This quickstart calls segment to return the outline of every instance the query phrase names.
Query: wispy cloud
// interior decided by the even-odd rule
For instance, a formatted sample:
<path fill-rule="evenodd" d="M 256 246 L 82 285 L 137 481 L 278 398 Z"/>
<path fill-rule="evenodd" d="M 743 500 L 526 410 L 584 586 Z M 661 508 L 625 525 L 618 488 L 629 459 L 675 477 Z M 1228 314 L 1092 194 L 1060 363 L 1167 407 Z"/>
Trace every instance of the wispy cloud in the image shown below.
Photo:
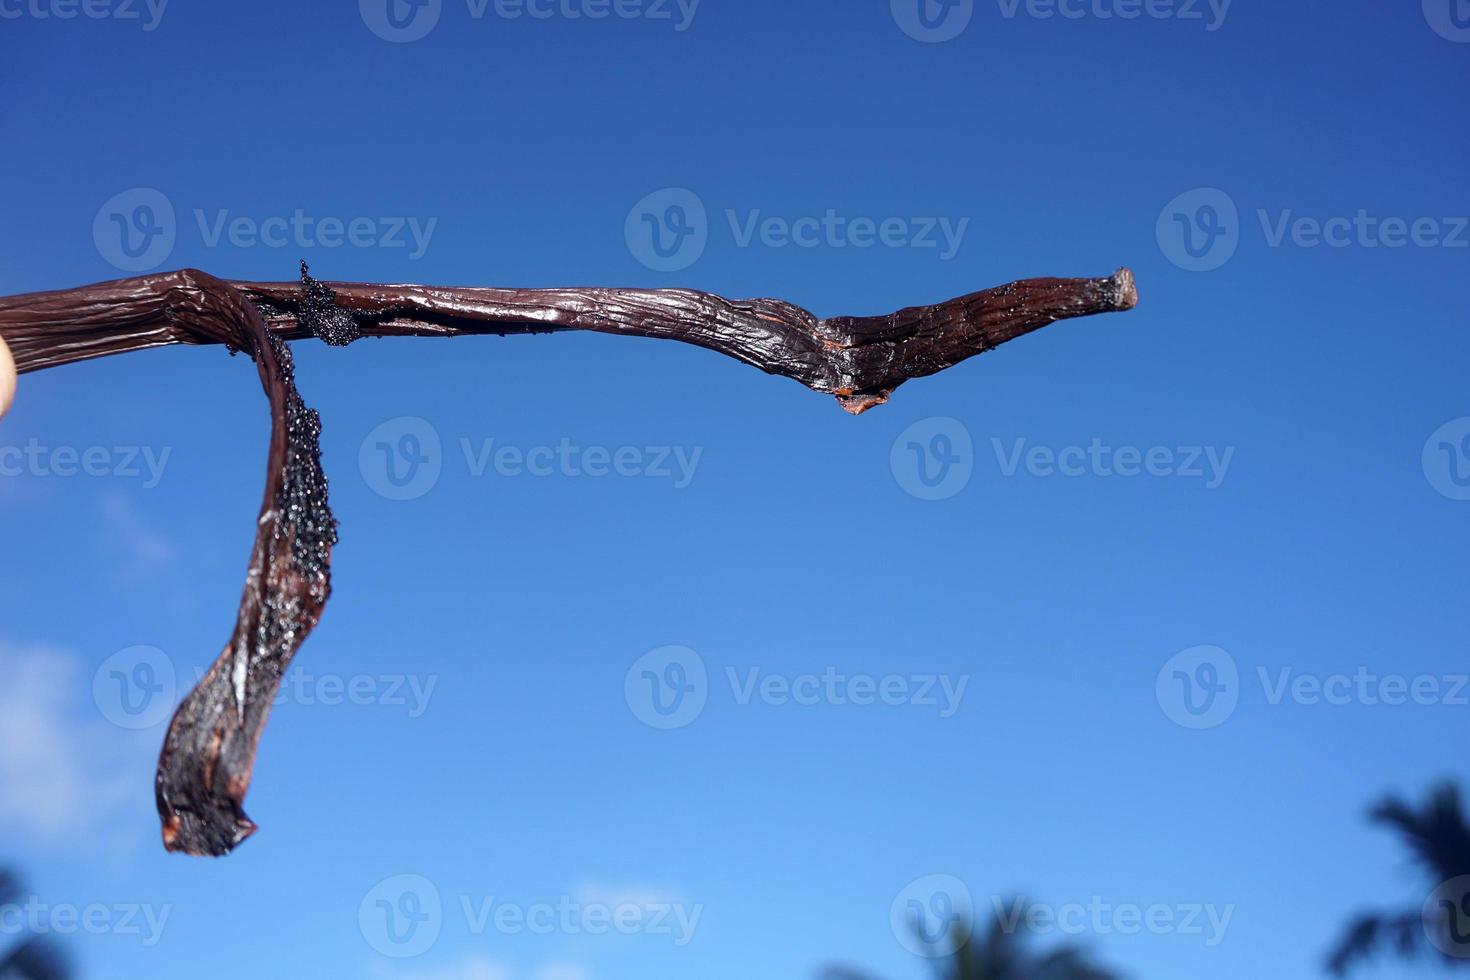
<path fill-rule="evenodd" d="M 383 975 L 394 980 L 513 980 L 513 973 L 504 965 L 485 956 L 473 955 L 464 959 L 440 966 L 424 969 L 414 968 L 394 971 Z"/>
<path fill-rule="evenodd" d="M 579 965 L 569 962 L 552 962 L 542 966 L 532 975 L 534 980 L 590 980 L 590 975 L 586 969 Z"/>
<path fill-rule="evenodd" d="M 677 891 L 649 886 L 633 885 L 610 885 L 583 881 L 574 890 L 574 895 L 578 902 L 584 905 L 595 905 L 611 908 L 630 906 L 645 908 L 683 904 L 684 899 Z"/>
<path fill-rule="evenodd" d="M 177 551 L 172 541 L 142 518 L 130 498 L 121 494 L 111 493 L 101 497 L 101 513 L 105 523 L 108 545 L 121 556 L 116 566 L 119 580 L 127 584 L 146 582 L 156 577 L 174 561 Z"/>
<path fill-rule="evenodd" d="M 152 761 L 147 739 L 108 724 L 95 710 L 90 699 L 91 681 L 77 657 L 63 651 L 39 647 L 20 649 L 0 643 L 0 770 L 0 833 L 40 846 L 99 844 L 108 848 L 137 839 L 137 821 L 118 816 L 138 803 L 151 783 Z M 130 825 L 135 829 L 125 832 L 117 828 Z"/>
<path fill-rule="evenodd" d="M 385 969 L 378 971 L 382 980 L 589 980 L 589 974 L 582 966 L 569 962 L 547 962 L 527 973 L 518 973 L 504 963 L 479 954 L 475 954 L 437 967 L 421 968 L 406 968 L 390 971 Z"/>

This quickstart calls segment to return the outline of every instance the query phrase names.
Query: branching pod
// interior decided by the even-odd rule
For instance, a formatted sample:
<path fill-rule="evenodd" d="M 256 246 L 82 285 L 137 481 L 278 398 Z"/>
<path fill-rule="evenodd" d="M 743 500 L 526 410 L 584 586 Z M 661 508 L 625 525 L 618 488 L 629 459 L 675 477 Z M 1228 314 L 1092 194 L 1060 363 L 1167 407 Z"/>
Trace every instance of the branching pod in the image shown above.
<path fill-rule="evenodd" d="M 885 316 L 819 318 L 799 306 L 773 299 L 732 300 L 688 289 L 512 289 L 323 283 L 310 278 L 304 265 L 299 283 L 230 282 L 190 269 L 61 290 L 0 298 L 0 332 L 22 374 L 71 362 L 170 344 L 222 344 L 252 357 L 269 401 L 272 421 L 265 490 L 236 625 L 223 651 L 179 707 L 165 737 L 155 784 L 165 848 L 197 855 L 226 855 L 257 829 L 242 809 L 261 733 L 284 672 L 320 616 L 330 592 L 330 552 L 338 537 L 319 456 L 320 422 L 296 391 L 287 340 L 314 337 L 339 345 L 362 337 L 534 333 L 578 330 L 678 340 L 708 348 L 835 397 L 853 415 L 883 403 L 904 381 L 927 376 L 1058 320 L 1132 308 L 1138 302 L 1132 274 L 1124 268 L 1108 278 L 1024 280 L 928 306 L 907 308 Z"/>

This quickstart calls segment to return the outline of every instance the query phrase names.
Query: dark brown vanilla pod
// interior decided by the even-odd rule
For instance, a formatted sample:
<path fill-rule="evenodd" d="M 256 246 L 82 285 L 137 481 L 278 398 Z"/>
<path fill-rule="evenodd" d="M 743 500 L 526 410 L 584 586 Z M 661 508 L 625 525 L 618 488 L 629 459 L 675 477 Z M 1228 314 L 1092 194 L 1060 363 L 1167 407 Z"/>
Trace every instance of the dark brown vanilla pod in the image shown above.
<path fill-rule="evenodd" d="M 363 336 L 446 336 L 583 330 L 678 340 L 705 347 L 836 397 L 854 415 L 883 402 L 906 380 L 932 374 L 1058 320 L 1132 308 L 1138 300 L 1132 276 L 1126 268 L 1105 279 L 1029 279 L 885 316 L 818 318 L 800 307 L 774 299 L 731 300 L 690 289 L 513 289 L 324 283 L 311 278 L 304 263 L 298 283 L 228 282 L 192 269 L 0 299 L 0 331 L 21 374 L 99 356 L 172 344 L 219 344 L 252 357 L 269 402 L 272 422 L 264 496 L 235 628 L 221 655 L 178 708 L 165 738 L 155 783 L 165 848 L 195 855 L 226 855 L 256 829 L 243 810 L 260 737 L 285 670 L 320 617 L 330 591 L 330 551 L 338 538 L 319 457 L 320 421 L 297 394 L 287 339 L 317 338 L 341 345 Z"/>
<path fill-rule="evenodd" d="M 195 855 L 225 855 L 257 829 L 244 813 L 243 802 L 251 780 L 257 746 L 282 677 L 303 641 L 317 623 L 330 592 L 330 550 L 337 540 L 336 523 L 328 506 L 327 483 L 320 464 L 318 413 L 305 406 L 294 387 L 292 357 L 286 345 L 266 331 L 260 315 L 250 308 L 259 339 L 251 351 L 259 366 L 271 405 L 272 427 L 265 493 L 235 630 L 220 656 L 175 712 L 161 752 L 155 789 L 165 848 Z"/>
<path fill-rule="evenodd" d="M 884 316 L 818 318 L 800 307 L 774 299 L 732 300 L 693 290 L 604 288 L 520 289 L 358 284 L 314 281 L 303 268 L 302 281 L 279 283 L 230 282 L 256 305 L 282 339 L 320 338 L 342 344 L 361 336 L 442 336 L 532 333 L 581 330 L 678 340 L 714 350 L 840 399 L 847 409 L 858 411 L 882 401 L 903 381 L 928 375 L 1058 320 L 1131 309 L 1138 302 L 1132 274 L 1126 268 L 1105 279 L 1027 279 L 927 306 L 907 308 Z M 187 272 L 154 275 L 53 292 L 0 298 L 0 333 L 10 344 L 20 373 L 98 356 L 175 343 L 230 343 L 167 315 L 181 276 L 203 274 Z M 78 314 L 69 321 L 59 311 Z"/>
<path fill-rule="evenodd" d="M 319 420 L 296 393 L 289 348 L 269 331 L 259 311 L 237 289 L 204 273 L 189 270 L 79 289 L 0 300 L 0 336 L 14 337 L 25 370 L 87 357 L 168 343 L 221 343 L 253 358 L 270 406 L 272 424 L 265 489 L 237 621 L 223 652 L 174 714 L 161 752 L 155 787 L 165 848 L 197 855 L 225 855 L 256 829 L 242 809 L 252 772 L 256 748 L 279 684 L 294 654 L 318 620 L 329 593 L 329 558 L 337 533 L 319 460 Z"/>
<path fill-rule="evenodd" d="M 844 408 L 856 414 L 884 401 L 904 381 L 932 374 L 1058 320 L 1131 309 L 1138 301 L 1132 273 L 1125 267 L 1106 279 L 1028 279 L 928 306 L 907 308 L 885 316 L 819 318 L 801 307 L 775 299 L 732 300 L 693 290 L 604 288 L 520 289 L 318 283 L 353 319 L 360 336 L 507 334 L 580 330 L 678 340 L 715 350 L 773 374 L 789 377 L 816 391 L 836 396 Z M 266 312 L 272 328 L 288 339 L 314 335 L 315 311 L 302 326 L 302 311 L 313 305 L 310 288 L 300 283 L 232 283 Z"/>

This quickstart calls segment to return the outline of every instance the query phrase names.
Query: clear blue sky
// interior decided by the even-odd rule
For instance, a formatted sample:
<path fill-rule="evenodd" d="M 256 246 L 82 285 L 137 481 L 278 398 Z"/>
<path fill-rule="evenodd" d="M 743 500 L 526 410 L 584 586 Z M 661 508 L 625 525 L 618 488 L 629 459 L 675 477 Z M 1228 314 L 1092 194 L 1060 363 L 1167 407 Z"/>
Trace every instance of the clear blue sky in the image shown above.
<path fill-rule="evenodd" d="M 324 416 L 323 451 L 341 527 L 333 600 L 265 734 L 248 808 L 263 830 L 227 861 L 169 857 L 158 845 L 150 777 L 162 728 L 124 713 L 116 678 L 149 680 L 175 698 L 228 637 L 259 499 L 268 421 L 253 369 L 216 348 L 150 351 L 22 377 L 16 409 L 1 425 L 0 663 L 0 858 L 21 864 L 38 899 L 77 910 L 101 904 L 105 934 L 61 936 L 88 976 L 600 980 L 804 978 L 839 960 L 900 980 L 929 975 L 889 927 L 911 881 L 963 882 L 981 916 L 1017 892 L 1049 904 L 1229 911 L 1228 927 L 1126 932 L 1113 917 L 1072 937 L 1136 978 L 1312 977 L 1343 920 L 1364 905 L 1417 905 L 1426 895 L 1395 842 L 1362 819 L 1375 797 L 1464 774 L 1467 589 L 1467 260 L 1470 48 L 1449 5 L 1341 0 L 1160 6 L 1125 20 L 1126 0 L 1066 4 L 1075 18 L 996 0 L 920 12 L 903 2 L 564 2 L 523 7 L 446 0 L 417 12 L 365 2 L 108 4 L 67 20 L 65 0 L 0 0 L 6 152 L 0 161 L 0 293 L 31 292 L 191 264 L 228 278 L 291 279 L 302 256 L 322 278 L 488 285 L 673 285 L 794 300 L 822 315 L 884 312 L 1023 277 L 1136 271 L 1143 301 L 1135 313 L 1061 324 L 898 392 L 890 404 L 854 420 L 827 398 L 694 347 L 585 335 L 296 345 L 301 391 Z M 591 935 L 585 917 L 541 935 L 479 918 L 488 901 L 523 911 L 560 904 L 638 910 L 640 935 Z M 400 875 L 421 876 L 443 904 L 421 956 L 394 959 L 378 898 L 405 914 Z M 1360 670 L 1440 684 L 1434 703 L 1370 704 L 1380 686 L 1333 682 Z M 661 716 L 645 679 L 682 667 L 692 700 Z M 156 944 L 119 919 L 118 904 L 168 915 Z M 699 915 L 688 942 L 647 913 L 664 905 Z M 1176 671 L 1229 688 L 1215 706 L 1177 689 Z M 926 675 L 951 683 L 956 711 L 922 701 Z M 814 704 L 784 703 L 761 683 L 791 683 Z M 896 704 L 850 702 L 887 678 Z M 1348 695 L 1308 704 L 1314 681 Z"/>

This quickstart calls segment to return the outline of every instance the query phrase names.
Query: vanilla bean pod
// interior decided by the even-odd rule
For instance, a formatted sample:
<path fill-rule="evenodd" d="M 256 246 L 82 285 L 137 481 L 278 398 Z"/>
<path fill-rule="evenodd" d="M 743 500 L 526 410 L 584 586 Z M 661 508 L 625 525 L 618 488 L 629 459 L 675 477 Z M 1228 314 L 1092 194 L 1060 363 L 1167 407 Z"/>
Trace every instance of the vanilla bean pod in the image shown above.
<path fill-rule="evenodd" d="M 49 292 L 0 297 L 0 331 L 21 374 L 90 358 L 172 344 L 221 344 L 252 357 L 270 404 L 272 424 L 264 497 L 236 624 L 225 649 L 173 716 L 159 760 L 156 794 L 166 848 L 191 854 L 226 855 L 256 829 L 243 810 L 259 739 L 284 671 L 319 618 L 330 591 L 329 560 L 337 536 L 319 458 L 319 420 L 296 393 L 288 340 L 314 337 L 338 346 L 362 337 L 535 333 L 580 330 L 683 341 L 713 350 L 834 397 L 854 415 L 882 403 L 906 380 L 927 376 L 1058 320 L 1131 309 L 1138 302 L 1132 275 L 1126 268 L 1107 278 L 1026 280 L 883 316 L 818 318 L 803 308 L 775 299 L 732 300 L 688 289 L 515 289 L 317 282 L 302 263 L 300 281 L 281 283 L 230 282 L 190 269 Z"/>

